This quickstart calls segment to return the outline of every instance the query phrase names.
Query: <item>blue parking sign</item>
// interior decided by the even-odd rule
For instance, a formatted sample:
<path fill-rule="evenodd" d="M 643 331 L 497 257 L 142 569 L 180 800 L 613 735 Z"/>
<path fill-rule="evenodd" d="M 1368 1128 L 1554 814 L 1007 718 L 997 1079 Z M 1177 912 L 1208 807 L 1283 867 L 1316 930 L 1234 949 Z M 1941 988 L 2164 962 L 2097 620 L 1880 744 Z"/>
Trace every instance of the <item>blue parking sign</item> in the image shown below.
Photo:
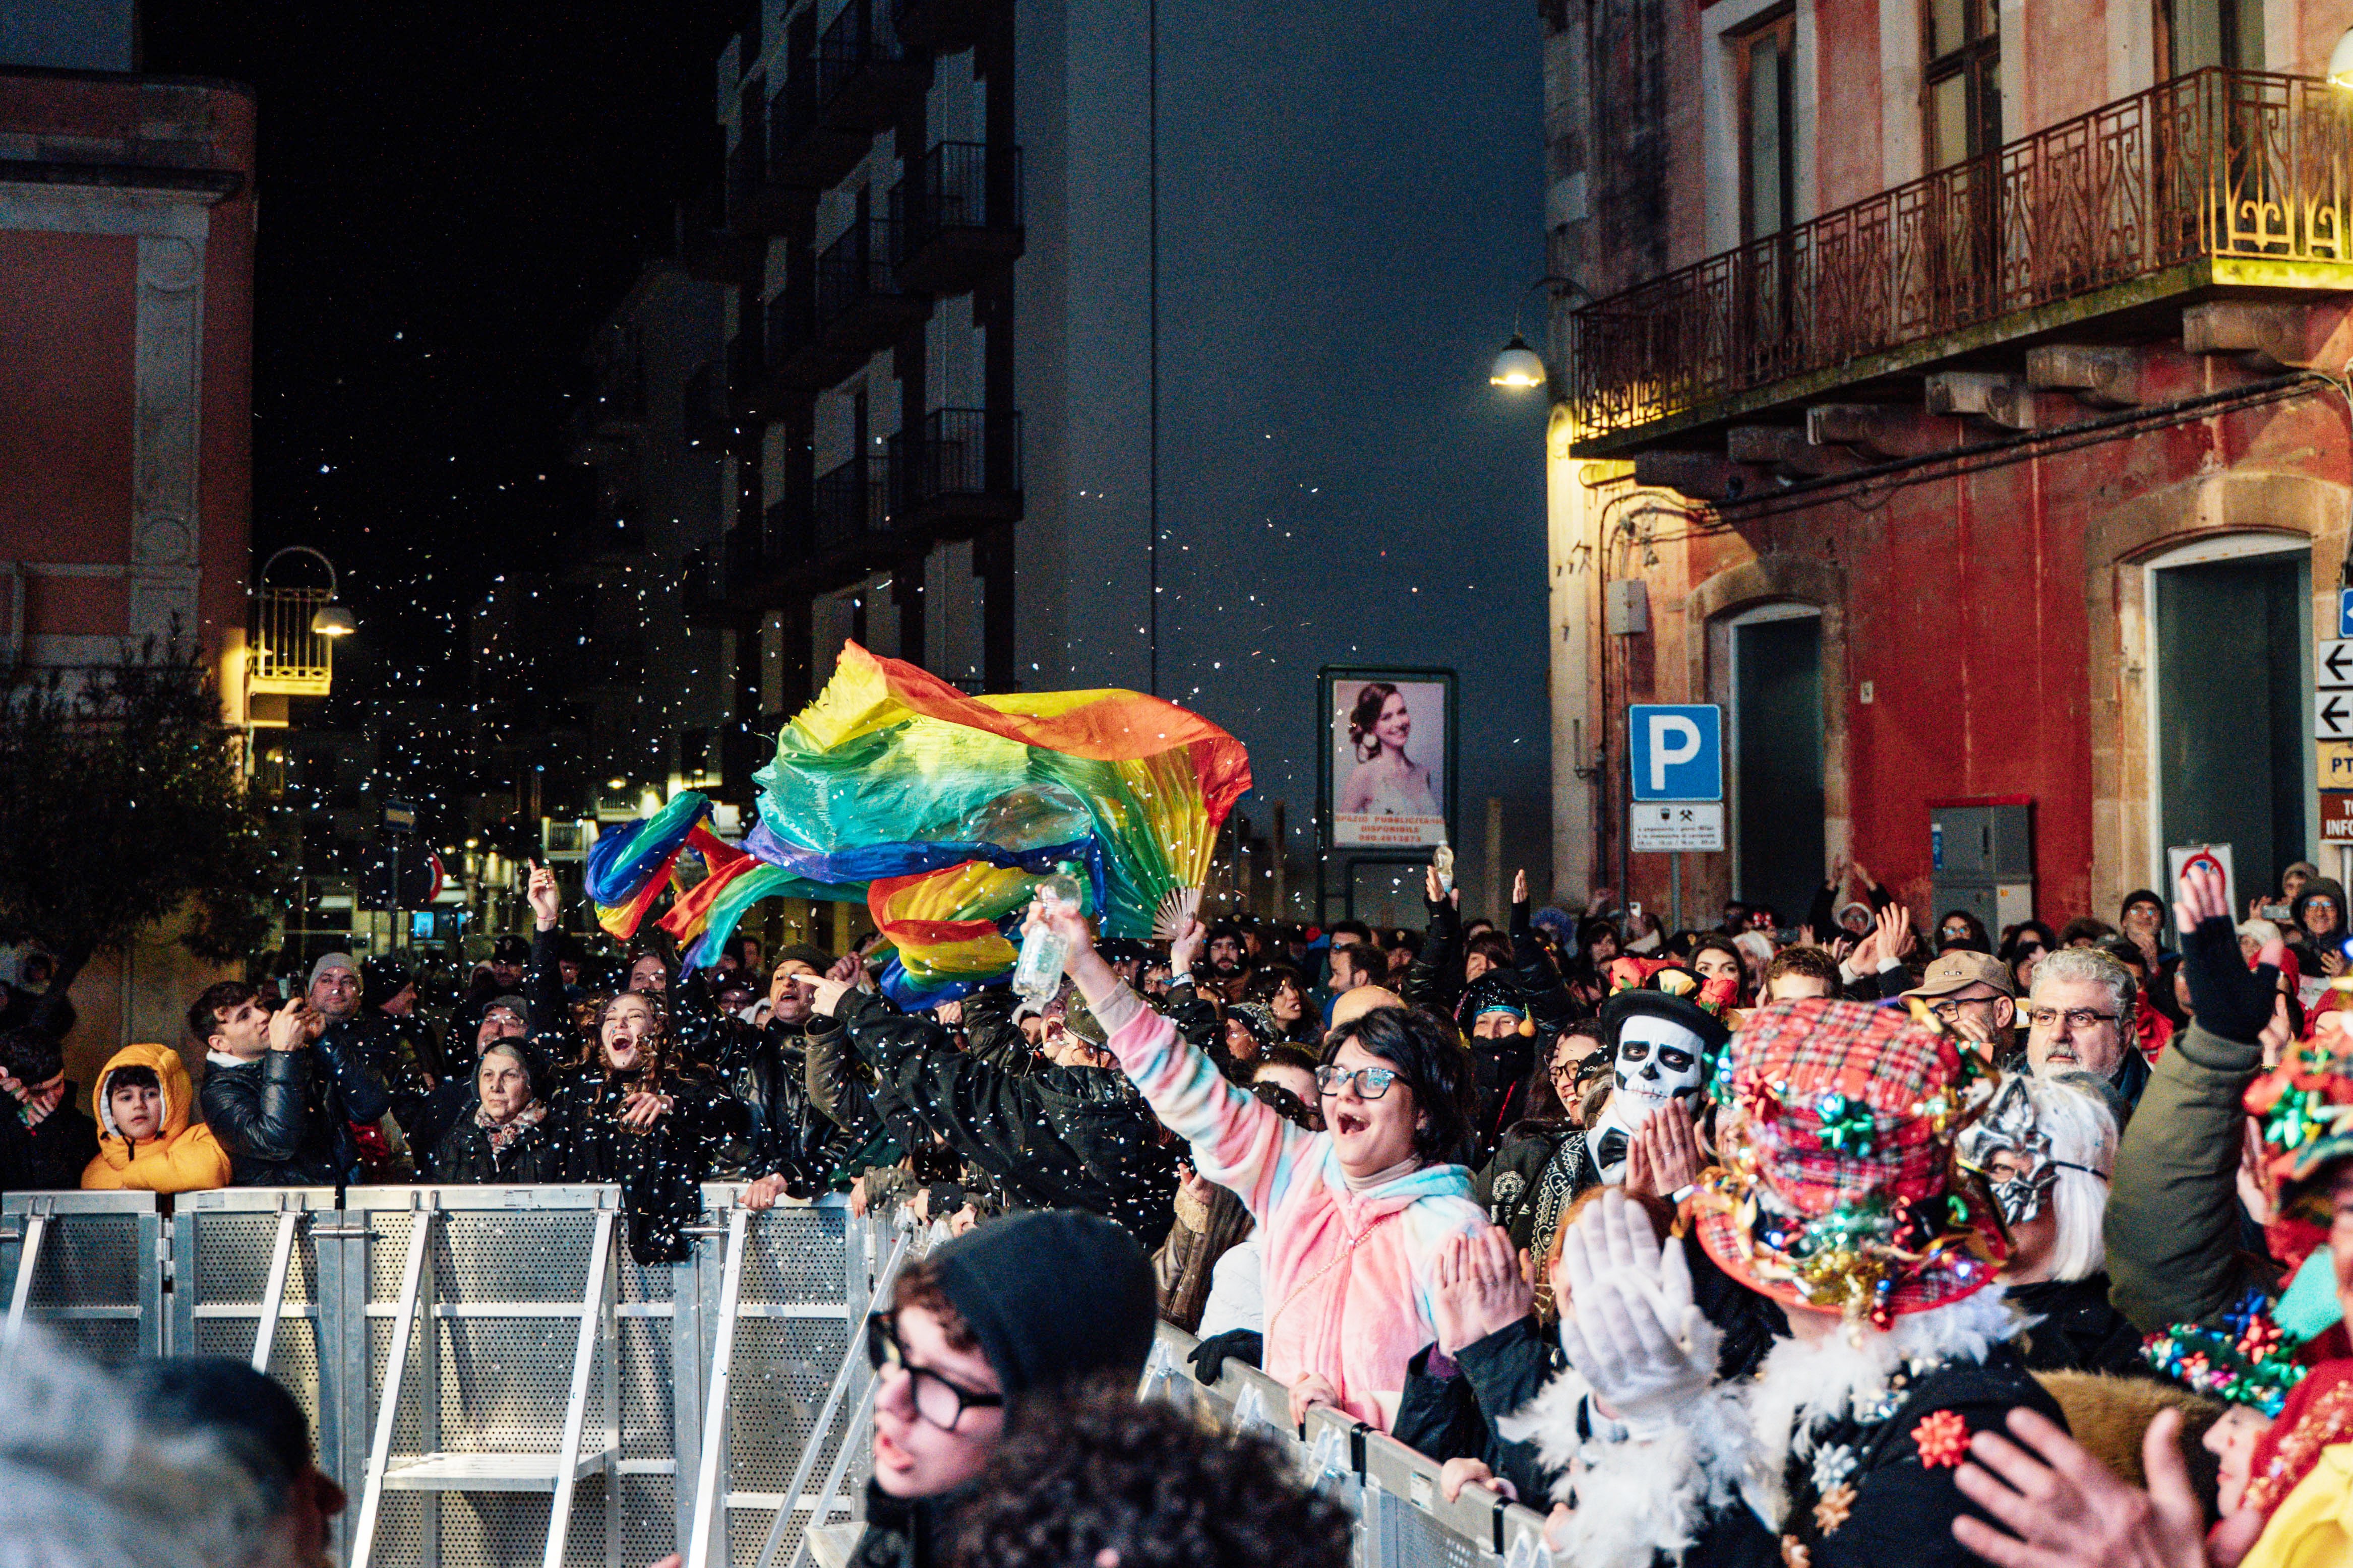
<path fill-rule="evenodd" d="M 1724 797 L 1721 707 L 1711 704 L 1630 704 L 1628 710 L 1629 752 L 1634 801 L 1719 801 Z"/>
<path fill-rule="evenodd" d="M 2353 638 L 2353 588 L 2339 588 L 2338 638 Z"/>

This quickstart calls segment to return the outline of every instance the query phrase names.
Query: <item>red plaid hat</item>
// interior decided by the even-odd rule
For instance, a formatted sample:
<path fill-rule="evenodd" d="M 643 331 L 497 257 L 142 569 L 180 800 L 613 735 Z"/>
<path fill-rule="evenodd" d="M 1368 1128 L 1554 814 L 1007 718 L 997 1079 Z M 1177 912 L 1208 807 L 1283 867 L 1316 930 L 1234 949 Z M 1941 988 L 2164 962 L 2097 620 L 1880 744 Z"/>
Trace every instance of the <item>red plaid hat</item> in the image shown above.
<path fill-rule="evenodd" d="M 1720 1268 L 1788 1305 L 1866 1316 L 1883 1326 L 1893 1316 L 1949 1304 L 1990 1283 L 2007 1249 L 1979 1195 L 1956 1174 L 1955 1140 L 1985 1103 L 1988 1081 L 1976 1056 L 1946 1035 L 1915 1026 L 1903 1011 L 1817 998 L 1757 1008 L 1730 1044 L 1725 1084 L 1729 1109 L 1720 1138 L 1722 1161 L 1694 1197 L 1701 1242 Z"/>

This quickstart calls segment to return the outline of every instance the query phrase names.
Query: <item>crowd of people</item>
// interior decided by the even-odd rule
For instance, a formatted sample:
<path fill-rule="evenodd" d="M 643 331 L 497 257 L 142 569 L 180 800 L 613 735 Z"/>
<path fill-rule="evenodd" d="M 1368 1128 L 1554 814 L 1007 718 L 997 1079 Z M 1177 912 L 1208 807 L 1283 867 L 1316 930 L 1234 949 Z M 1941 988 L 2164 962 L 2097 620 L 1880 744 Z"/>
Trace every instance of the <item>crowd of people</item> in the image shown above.
<path fill-rule="evenodd" d="M 187 1191 L 236 1184 L 618 1182 L 639 1262 L 685 1258 L 706 1180 L 740 1181 L 749 1207 L 833 1191 L 906 1211 L 944 1238 L 867 1331 L 882 1369 L 865 1563 L 931 1564 L 995 1531 L 989 1561 L 1046 1562 L 1087 1536 L 979 1479 L 1005 1463 L 1054 1470 L 1073 1519 L 1097 1516 L 1066 1448 L 1026 1441 L 1009 1402 L 1057 1405 L 1056 1422 L 1138 1457 L 1168 1442 L 1163 1417 L 1104 1390 L 1135 1379 L 1156 1315 L 1198 1336 L 1197 1375 L 1247 1361 L 1288 1389 L 1293 1420 L 1326 1405 L 1440 1461 L 1448 1492 L 1477 1481 L 1550 1511 L 1554 1547 L 1577 1564 L 2002 1563 L 2284 1563 L 2343 1560 L 2353 1438 L 2353 1356 L 2340 1300 L 2353 1286 L 2353 1069 L 2343 888 L 2304 863 L 2238 912 L 2202 869 L 2096 918 L 1989 929 L 1959 910 L 1924 929 L 1862 866 L 1839 863 L 1793 930 L 1767 908 L 1732 905 L 1715 929 L 1665 932 L 1598 892 L 1582 911 L 1533 908 L 1522 877 L 1502 925 L 1472 919 L 1432 871 L 1421 930 L 1192 921 L 1166 945 L 1103 939 L 1068 908 L 1029 914 L 1068 950 L 1064 988 L 1039 1005 L 998 984 L 919 1013 L 892 1005 L 863 955 L 738 940 L 709 972 L 648 944 L 600 984 L 546 870 L 532 874 L 533 936 L 501 938 L 440 1038 L 396 960 L 320 956 L 293 996 L 224 983 L 187 1009 L 201 1083 L 169 1045 L 132 1045 L 105 1064 L 84 1116 L 63 1080 L 53 1000 L 15 994 L 0 1044 L 0 1185 Z M 1299 1561 L 1332 1521 L 1268 1493 Z"/>

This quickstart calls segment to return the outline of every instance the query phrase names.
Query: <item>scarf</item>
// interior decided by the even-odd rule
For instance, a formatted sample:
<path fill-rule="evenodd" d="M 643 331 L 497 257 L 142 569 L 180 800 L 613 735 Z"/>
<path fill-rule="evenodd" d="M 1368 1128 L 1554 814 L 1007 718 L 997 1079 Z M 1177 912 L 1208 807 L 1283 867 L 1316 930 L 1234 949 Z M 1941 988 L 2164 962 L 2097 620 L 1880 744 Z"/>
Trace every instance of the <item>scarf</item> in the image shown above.
<path fill-rule="evenodd" d="M 503 1123 L 493 1119 L 485 1108 L 478 1103 L 474 1112 L 474 1124 L 485 1131 L 491 1146 L 494 1151 L 503 1152 L 526 1129 L 538 1125 L 547 1113 L 543 1102 L 535 1099 Z"/>

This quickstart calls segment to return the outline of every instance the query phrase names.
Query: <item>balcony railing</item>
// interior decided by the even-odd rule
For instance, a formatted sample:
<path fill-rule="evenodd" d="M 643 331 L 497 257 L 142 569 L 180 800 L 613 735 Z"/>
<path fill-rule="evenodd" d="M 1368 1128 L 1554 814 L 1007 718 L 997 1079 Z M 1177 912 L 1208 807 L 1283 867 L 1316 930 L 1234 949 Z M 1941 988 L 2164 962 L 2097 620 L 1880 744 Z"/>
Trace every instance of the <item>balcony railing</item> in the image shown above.
<path fill-rule="evenodd" d="M 884 456 L 862 455 L 821 476 L 816 481 L 814 528 L 814 542 L 820 554 L 847 550 L 861 543 L 890 539 L 893 531 L 890 462 Z"/>
<path fill-rule="evenodd" d="M 248 650 L 250 693 L 307 697 L 329 695 L 332 683 L 332 639 L 311 629 L 313 619 L 332 597 L 326 588 L 259 588 L 250 599 Z"/>
<path fill-rule="evenodd" d="M 1966 332 L 1969 348 L 2214 283 L 2339 289 L 2352 284 L 2353 238 L 2348 234 L 2353 121 L 2341 93 L 2318 79 L 2210 68 L 2172 80 L 2003 146 L 1992 156 L 1955 165 L 1576 310 L 1572 401 L 1587 441 L 1651 426 L 1685 427 L 1774 400 L 1764 390 L 1791 382 L 1790 396 L 1902 368 L 1933 356 L 1936 340 Z M 2110 306 L 2095 297 L 2127 284 Z M 2187 268 L 2178 283 L 2156 276 Z"/>
<path fill-rule="evenodd" d="M 849 0 L 818 40 L 815 111 L 818 123 L 843 129 L 879 130 L 892 123 L 903 110 L 908 94 L 923 87 L 925 73 L 907 54 L 898 36 L 890 0 Z"/>
<path fill-rule="evenodd" d="M 895 224 L 896 263 L 902 284 L 925 293 L 946 294 L 968 290 L 985 270 L 1018 259 L 1025 244 L 1021 150 L 1016 146 L 992 150 L 985 143 L 944 141 L 923 154 L 892 192 L 891 206 Z"/>
<path fill-rule="evenodd" d="M 1009 520 L 1020 516 L 1022 486 L 1020 416 L 1010 412 L 991 417 L 984 409 L 944 408 L 929 413 L 917 434 L 903 433 L 890 439 L 892 470 L 900 488 L 895 508 L 912 521 Z"/>
<path fill-rule="evenodd" d="M 818 258 L 814 305 L 815 328 L 821 342 L 832 348 L 868 353 L 891 345 L 903 331 L 925 319 L 929 301 L 902 289 L 894 265 L 896 225 L 887 217 L 875 215 L 863 223 L 855 222 Z"/>

